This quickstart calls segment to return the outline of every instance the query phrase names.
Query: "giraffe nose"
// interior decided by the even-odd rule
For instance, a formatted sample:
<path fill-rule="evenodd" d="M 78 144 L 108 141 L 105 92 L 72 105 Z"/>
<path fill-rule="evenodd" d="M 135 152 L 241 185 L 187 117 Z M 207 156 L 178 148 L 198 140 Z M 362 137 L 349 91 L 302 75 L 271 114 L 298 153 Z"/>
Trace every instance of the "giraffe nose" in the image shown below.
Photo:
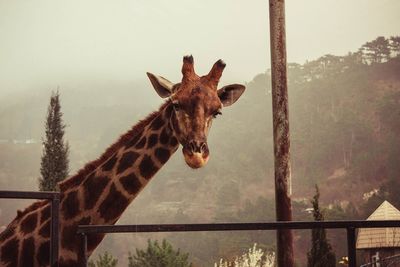
<path fill-rule="evenodd" d="M 193 140 L 189 142 L 189 145 L 188 145 L 192 153 L 203 153 L 207 151 L 208 150 L 207 143 L 203 141 Z"/>
<path fill-rule="evenodd" d="M 209 151 L 206 140 L 204 139 L 192 139 L 192 141 L 190 141 L 183 146 L 182 151 L 186 162 L 191 168 L 195 169 L 199 168 L 203 166 L 208 162 L 209 156 Z M 205 141 L 200 141 L 200 140 L 204 140 Z"/>

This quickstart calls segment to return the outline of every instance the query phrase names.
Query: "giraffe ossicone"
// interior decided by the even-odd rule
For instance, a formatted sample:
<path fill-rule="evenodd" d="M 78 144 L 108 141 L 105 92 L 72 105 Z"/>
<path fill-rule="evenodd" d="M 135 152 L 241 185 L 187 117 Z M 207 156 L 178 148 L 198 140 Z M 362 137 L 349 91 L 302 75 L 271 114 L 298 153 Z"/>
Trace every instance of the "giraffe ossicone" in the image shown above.
<path fill-rule="evenodd" d="M 218 60 L 207 75 L 199 76 L 195 73 L 193 56 L 184 56 L 183 61 L 181 82 L 175 84 L 163 77 L 147 73 L 153 87 L 160 96 L 167 99 L 160 109 L 135 125 L 116 142 L 107 149 L 100 158 L 89 163 L 75 175 L 59 183 L 60 191 L 60 248 L 59 267 L 77 266 L 81 241 L 76 232 L 78 225 L 97 224 L 115 224 L 127 207 L 156 173 L 182 144 L 182 151 L 186 164 L 194 169 L 202 167 L 207 163 L 210 154 L 207 142 L 207 138 L 213 119 L 221 113 L 221 109 L 234 104 L 246 88 L 239 84 L 231 84 L 218 89 L 218 84 L 225 66 L 223 60 Z M 37 201 L 21 212 L 18 212 L 17 216 L 0 235 L 0 266 L 49 266 L 50 239 L 50 205 L 48 201 Z M 89 256 L 105 236 L 103 234 L 89 235 L 87 251 Z"/>

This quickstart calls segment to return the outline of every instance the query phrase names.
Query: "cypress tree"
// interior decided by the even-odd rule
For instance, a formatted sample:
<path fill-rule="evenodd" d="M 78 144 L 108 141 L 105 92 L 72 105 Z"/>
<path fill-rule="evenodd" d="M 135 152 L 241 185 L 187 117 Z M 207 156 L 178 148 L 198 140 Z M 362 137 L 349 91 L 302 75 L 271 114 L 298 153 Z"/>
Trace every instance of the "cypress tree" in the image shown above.
<path fill-rule="evenodd" d="M 328 241 L 326 235 L 326 229 L 312 229 L 311 250 L 307 253 L 308 263 L 307 267 L 336 267 L 336 258 L 331 246 Z M 313 198 L 311 202 L 313 206 L 313 216 L 315 221 L 324 221 L 324 216 L 319 206 L 319 197 L 320 195 L 318 186 L 316 184 L 316 193 Z"/>
<path fill-rule="evenodd" d="M 69 161 L 68 157 L 69 147 L 67 142 L 64 142 L 65 124 L 63 123 L 59 95 L 60 97 L 58 90 L 56 93 L 52 92 L 47 113 L 47 118 L 45 124 L 45 139 L 42 143 L 43 145 L 43 150 L 41 160 L 41 165 L 40 170 L 41 176 L 39 179 L 39 187 L 40 191 L 58 191 L 57 183 L 68 176 L 69 168 Z"/>

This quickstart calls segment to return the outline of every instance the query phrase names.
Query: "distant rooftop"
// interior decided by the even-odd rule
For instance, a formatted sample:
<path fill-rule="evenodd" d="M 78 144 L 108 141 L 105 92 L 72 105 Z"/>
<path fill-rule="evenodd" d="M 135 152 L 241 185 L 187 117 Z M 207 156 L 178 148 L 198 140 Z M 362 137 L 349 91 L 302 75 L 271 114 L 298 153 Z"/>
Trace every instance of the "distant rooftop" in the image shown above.
<path fill-rule="evenodd" d="M 358 234 L 356 248 L 359 249 L 379 248 L 386 247 L 400 247 L 400 228 L 360 228 Z M 400 211 L 387 201 L 384 201 L 366 220 L 400 220 Z"/>

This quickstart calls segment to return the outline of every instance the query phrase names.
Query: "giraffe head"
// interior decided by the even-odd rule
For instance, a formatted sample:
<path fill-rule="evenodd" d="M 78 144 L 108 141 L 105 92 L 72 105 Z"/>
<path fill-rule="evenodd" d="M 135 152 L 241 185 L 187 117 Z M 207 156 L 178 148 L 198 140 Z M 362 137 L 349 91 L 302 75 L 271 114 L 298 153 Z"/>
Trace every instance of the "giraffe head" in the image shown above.
<path fill-rule="evenodd" d="M 186 162 L 191 168 L 199 168 L 205 165 L 209 158 L 209 149 L 207 143 L 207 138 L 213 119 L 221 114 L 221 108 L 233 105 L 245 90 L 245 86 L 238 84 L 228 85 L 218 89 L 219 80 L 225 67 L 225 63 L 221 60 L 218 60 L 207 75 L 199 76 L 194 72 L 194 62 L 192 56 L 184 56 L 183 61 L 182 72 L 183 76 L 181 82 L 174 84 L 165 78 L 148 73 L 147 74 L 156 92 L 163 98 L 169 98 L 173 107 L 172 123 L 172 127 L 178 140 L 183 147 L 182 151 Z"/>

